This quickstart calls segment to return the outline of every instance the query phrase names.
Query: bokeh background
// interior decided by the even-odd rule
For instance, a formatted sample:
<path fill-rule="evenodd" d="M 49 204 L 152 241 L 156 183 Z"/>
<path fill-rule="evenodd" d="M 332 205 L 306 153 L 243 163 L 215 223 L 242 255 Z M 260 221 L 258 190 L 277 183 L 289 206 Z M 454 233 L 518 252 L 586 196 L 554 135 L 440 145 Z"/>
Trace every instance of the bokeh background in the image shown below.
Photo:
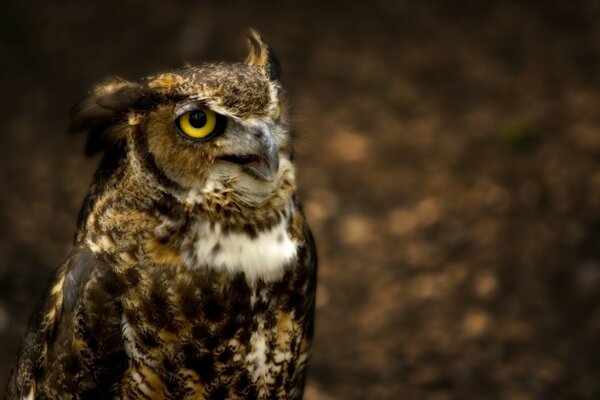
<path fill-rule="evenodd" d="M 243 59 L 245 30 L 251 25 L 264 34 L 280 56 L 300 135 L 297 160 L 302 197 L 318 243 L 321 262 L 316 339 L 306 396 L 308 400 L 355 399 L 600 399 L 600 1 L 421 1 L 411 0 L 270 2 L 266 1 L 25 1 L 3 1 L 0 5 L 0 387 L 4 386 L 28 318 L 49 277 L 69 251 L 77 212 L 98 161 L 82 157 L 83 137 L 66 135 L 69 108 L 96 83 L 113 74 L 133 79 L 191 62 Z"/>

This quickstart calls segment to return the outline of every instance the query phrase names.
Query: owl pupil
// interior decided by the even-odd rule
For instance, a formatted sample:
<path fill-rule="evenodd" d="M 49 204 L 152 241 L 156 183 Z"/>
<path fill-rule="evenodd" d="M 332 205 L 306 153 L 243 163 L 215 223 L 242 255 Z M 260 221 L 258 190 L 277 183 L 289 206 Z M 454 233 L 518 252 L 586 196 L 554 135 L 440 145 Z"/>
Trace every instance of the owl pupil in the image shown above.
<path fill-rule="evenodd" d="M 190 125 L 195 128 L 201 128 L 205 126 L 207 122 L 207 118 L 204 112 L 199 110 L 191 113 L 189 119 Z"/>

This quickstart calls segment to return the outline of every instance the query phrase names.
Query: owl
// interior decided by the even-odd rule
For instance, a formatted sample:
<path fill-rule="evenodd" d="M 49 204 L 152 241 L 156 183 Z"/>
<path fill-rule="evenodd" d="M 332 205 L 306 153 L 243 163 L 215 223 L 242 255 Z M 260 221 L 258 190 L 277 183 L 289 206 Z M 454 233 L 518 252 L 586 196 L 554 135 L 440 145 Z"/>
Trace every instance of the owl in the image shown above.
<path fill-rule="evenodd" d="M 72 129 L 88 131 L 87 153 L 103 152 L 102 160 L 80 212 L 72 250 L 54 276 L 28 327 L 7 389 L 8 399 L 302 399 L 313 333 L 317 259 L 314 243 L 296 192 L 293 140 L 277 58 L 259 34 L 250 30 L 249 53 L 244 63 L 208 63 L 156 75 L 136 82 L 113 80 L 99 85 L 72 112 Z"/>

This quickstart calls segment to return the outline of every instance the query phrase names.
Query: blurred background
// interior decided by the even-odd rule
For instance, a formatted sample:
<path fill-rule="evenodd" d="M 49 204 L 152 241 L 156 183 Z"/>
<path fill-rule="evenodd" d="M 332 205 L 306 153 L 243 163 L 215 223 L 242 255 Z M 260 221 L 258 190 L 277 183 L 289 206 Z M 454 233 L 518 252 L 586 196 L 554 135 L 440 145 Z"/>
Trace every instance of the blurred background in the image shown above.
<path fill-rule="evenodd" d="M 413 0 L 269 2 L 215 1 L 10 1 L 0 4 L 0 388 L 4 386 L 28 318 L 52 271 L 60 264 L 70 248 L 77 213 L 99 159 L 83 158 L 83 137 L 66 135 L 69 108 L 95 84 L 110 75 L 133 79 L 184 64 L 213 60 L 241 60 L 245 54 L 244 36 L 249 26 L 259 29 L 279 54 L 301 136 L 297 163 L 302 197 L 319 246 L 320 262 L 316 340 L 306 400 L 359 399 L 600 399 L 600 2 L 596 0 L 561 2 L 537 1 L 419 1 Z"/>

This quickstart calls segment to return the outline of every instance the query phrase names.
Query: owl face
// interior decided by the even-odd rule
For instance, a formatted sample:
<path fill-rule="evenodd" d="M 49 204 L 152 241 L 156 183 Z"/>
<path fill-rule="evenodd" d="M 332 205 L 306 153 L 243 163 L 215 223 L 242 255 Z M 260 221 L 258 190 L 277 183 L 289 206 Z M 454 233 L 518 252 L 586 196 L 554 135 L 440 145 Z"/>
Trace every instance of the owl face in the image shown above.
<path fill-rule="evenodd" d="M 152 175 L 164 188 L 175 192 L 202 195 L 227 192 L 236 196 L 242 201 L 259 203 L 269 198 L 292 172 L 291 155 L 291 143 L 283 90 L 279 82 L 279 69 L 276 58 L 256 32 L 250 32 L 250 53 L 245 63 L 223 64 L 207 64 L 174 71 L 147 78 L 139 83 L 123 81 L 108 83 L 97 88 L 94 93 L 76 108 L 74 114 L 75 128 L 91 127 L 90 138 L 92 145 L 118 143 L 126 143 L 134 163 L 141 172 Z M 94 127 L 102 127 L 102 133 L 94 132 Z M 93 143 L 94 135 L 102 137 Z"/>
<path fill-rule="evenodd" d="M 245 64 L 217 64 L 198 67 L 161 75 L 148 81 L 148 87 L 174 100 L 165 102 L 149 112 L 142 113 L 134 119 L 140 126 L 135 130 L 133 140 L 137 146 L 144 146 L 158 168 L 172 181 L 186 188 L 201 190 L 210 182 L 217 180 L 253 182 L 255 186 L 271 186 L 277 180 L 281 158 L 288 156 L 289 134 L 282 111 L 283 95 L 279 82 L 268 79 L 258 68 Z"/>

